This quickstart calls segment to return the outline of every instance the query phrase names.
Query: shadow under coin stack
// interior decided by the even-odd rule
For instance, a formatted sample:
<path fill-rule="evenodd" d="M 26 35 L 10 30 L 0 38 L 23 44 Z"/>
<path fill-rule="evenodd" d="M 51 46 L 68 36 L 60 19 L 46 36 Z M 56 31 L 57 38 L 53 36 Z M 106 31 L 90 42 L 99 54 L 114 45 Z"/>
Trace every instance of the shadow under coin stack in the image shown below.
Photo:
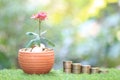
<path fill-rule="evenodd" d="M 72 73 L 79 74 L 81 73 L 81 69 L 82 67 L 80 63 L 73 63 L 72 66 Z"/>
<path fill-rule="evenodd" d="M 64 61 L 63 64 L 63 72 L 67 73 L 71 73 L 72 65 L 72 61 Z"/>

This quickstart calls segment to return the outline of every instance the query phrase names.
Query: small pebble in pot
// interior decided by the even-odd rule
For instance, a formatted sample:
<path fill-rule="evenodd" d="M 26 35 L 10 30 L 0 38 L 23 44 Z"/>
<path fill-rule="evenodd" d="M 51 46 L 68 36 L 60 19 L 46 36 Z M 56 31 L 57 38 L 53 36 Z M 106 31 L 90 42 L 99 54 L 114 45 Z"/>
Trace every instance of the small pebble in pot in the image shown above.
<path fill-rule="evenodd" d="M 32 50 L 32 48 L 28 48 L 27 47 L 26 52 L 31 52 Z"/>
<path fill-rule="evenodd" d="M 34 47 L 32 50 L 32 52 L 42 52 L 43 49 L 40 47 Z"/>
<path fill-rule="evenodd" d="M 40 46 L 42 49 L 45 48 L 45 45 L 41 43 Z"/>

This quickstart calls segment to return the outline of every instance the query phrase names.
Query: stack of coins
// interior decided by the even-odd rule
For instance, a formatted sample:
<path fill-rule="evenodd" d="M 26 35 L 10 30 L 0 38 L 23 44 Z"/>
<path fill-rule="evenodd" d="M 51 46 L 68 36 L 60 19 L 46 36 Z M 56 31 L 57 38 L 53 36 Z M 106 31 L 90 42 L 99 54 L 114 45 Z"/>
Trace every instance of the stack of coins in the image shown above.
<path fill-rule="evenodd" d="M 108 70 L 102 69 L 101 70 L 100 68 L 99 73 L 108 73 Z"/>
<path fill-rule="evenodd" d="M 91 73 L 99 73 L 99 68 L 98 67 L 95 67 L 91 68 Z"/>
<path fill-rule="evenodd" d="M 72 66 L 72 73 L 78 74 L 81 73 L 81 69 L 82 67 L 80 63 L 73 63 Z"/>
<path fill-rule="evenodd" d="M 90 74 L 90 72 L 91 66 L 89 65 L 83 65 L 82 68 L 82 73 L 85 73 Z"/>
<path fill-rule="evenodd" d="M 72 65 L 72 61 L 63 61 L 63 72 L 67 73 L 71 73 Z"/>

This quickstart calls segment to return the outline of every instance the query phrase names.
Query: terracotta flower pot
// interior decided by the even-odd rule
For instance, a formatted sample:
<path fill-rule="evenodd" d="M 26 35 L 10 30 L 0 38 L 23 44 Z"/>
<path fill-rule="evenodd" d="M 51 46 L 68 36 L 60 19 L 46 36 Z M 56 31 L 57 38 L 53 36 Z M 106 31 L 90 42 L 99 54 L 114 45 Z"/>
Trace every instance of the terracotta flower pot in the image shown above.
<path fill-rule="evenodd" d="M 48 72 L 52 69 L 54 62 L 54 51 L 52 50 L 48 51 L 44 51 L 39 53 L 30 52 L 24 51 L 21 49 L 20 48 L 18 55 L 18 61 L 20 66 L 23 70 L 25 73 L 32 74 L 43 74 L 50 73 Z"/>

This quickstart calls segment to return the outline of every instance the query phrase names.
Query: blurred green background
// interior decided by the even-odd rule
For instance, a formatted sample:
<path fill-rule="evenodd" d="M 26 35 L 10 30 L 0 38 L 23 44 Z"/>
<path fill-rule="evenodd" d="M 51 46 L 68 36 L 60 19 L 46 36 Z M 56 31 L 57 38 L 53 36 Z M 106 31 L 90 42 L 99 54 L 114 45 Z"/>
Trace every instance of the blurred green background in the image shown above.
<path fill-rule="evenodd" d="M 56 46 L 54 47 L 55 53 L 55 62 L 54 69 L 58 69 L 62 68 L 62 62 L 65 60 L 71 60 L 74 62 L 79 62 L 83 64 L 89 64 L 93 66 L 112 67 L 116 67 L 120 65 L 120 1 L 116 0 L 11 0 L 0 0 L 0 69 L 7 68 L 19 68 L 17 61 L 18 50 L 21 48 L 25 47 L 25 46 L 27 42 L 30 38 L 24 34 L 28 31 L 33 31 L 37 32 L 38 28 L 38 23 L 30 18 L 33 14 L 43 11 L 47 12 L 48 16 L 48 19 L 42 24 L 42 28 L 43 30 L 47 29 L 48 31 L 46 35 L 50 40 L 54 42 Z"/>

